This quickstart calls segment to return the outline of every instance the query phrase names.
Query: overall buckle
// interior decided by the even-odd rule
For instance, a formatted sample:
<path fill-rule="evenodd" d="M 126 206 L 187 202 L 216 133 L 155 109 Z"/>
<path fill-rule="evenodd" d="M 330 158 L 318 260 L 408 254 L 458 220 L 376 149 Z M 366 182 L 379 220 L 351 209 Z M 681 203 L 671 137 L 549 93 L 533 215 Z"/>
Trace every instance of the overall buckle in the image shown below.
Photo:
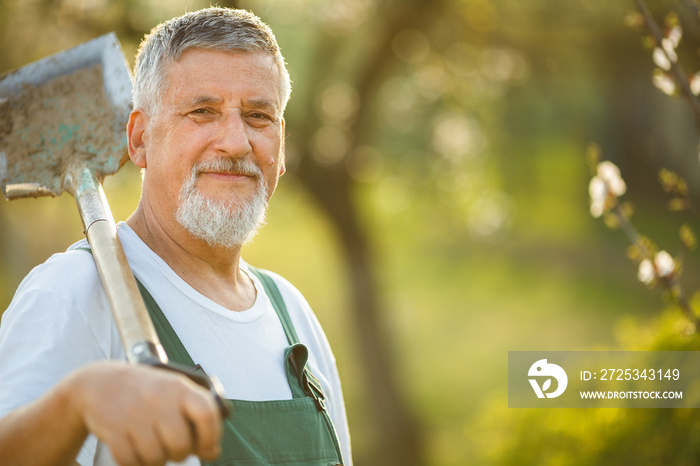
<path fill-rule="evenodd" d="M 319 381 L 307 370 L 305 370 L 303 375 L 304 383 L 310 395 L 314 400 L 319 411 L 326 411 L 327 409 L 325 399 L 325 395 L 322 389 Z"/>

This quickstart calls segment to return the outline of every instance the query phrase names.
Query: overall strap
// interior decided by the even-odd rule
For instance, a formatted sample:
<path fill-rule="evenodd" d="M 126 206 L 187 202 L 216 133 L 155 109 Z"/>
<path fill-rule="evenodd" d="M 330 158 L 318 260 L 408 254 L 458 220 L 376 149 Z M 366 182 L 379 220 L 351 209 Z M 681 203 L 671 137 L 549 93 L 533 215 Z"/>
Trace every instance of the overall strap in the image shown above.
<path fill-rule="evenodd" d="M 171 325 L 152 296 L 139 280 L 134 276 L 136 282 L 152 321 L 154 327 L 163 347 L 167 349 L 168 358 L 173 360 L 188 367 L 193 367 L 195 364 Z M 86 251 L 92 254 L 91 248 L 87 247 L 78 247 L 74 249 Z"/>
<path fill-rule="evenodd" d="M 194 367 L 195 364 L 188 352 L 160 308 L 157 304 L 152 296 L 137 278 L 136 281 L 157 333 L 163 347 L 167 349 L 168 357 L 173 360 L 188 367 Z"/>
<path fill-rule="evenodd" d="M 255 267 L 248 265 L 248 268 L 260 281 L 275 310 L 282 325 L 290 345 L 294 345 L 300 342 L 289 315 L 283 298 L 276 284 L 270 275 Z"/>
<path fill-rule="evenodd" d="M 301 388 L 302 393 L 313 398 L 319 410 L 326 411 L 325 395 L 318 379 L 312 374 L 307 365 L 308 357 L 308 349 L 300 343 L 283 298 L 274 280 L 268 273 L 248 264 L 249 270 L 259 279 L 274 308 L 283 327 L 290 345 L 284 357 L 291 361 L 296 373 L 298 380 L 298 388 L 291 382 L 293 374 L 289 373 L 290 369 L 288 365 L 288 376 L 295 398 L 301 395 L 297 389 Z"/>

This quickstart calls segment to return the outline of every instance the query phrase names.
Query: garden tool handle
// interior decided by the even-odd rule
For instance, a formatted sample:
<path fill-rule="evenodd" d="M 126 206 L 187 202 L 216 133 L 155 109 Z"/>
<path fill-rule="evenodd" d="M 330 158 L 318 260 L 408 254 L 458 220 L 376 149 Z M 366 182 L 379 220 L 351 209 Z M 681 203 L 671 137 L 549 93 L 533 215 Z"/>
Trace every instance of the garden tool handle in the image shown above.
<path fill-rule="evenodd" d="M 125 352 L 127 360 L 132 363 L 157 360 L 167 364 L 168 360 L 161 345 L 131 270 L 119 239 L 113 217 L 102 188 L 94 172 L 86 167 L 78 167 L 67 178 L 70 182 L 67 190 L 72 191 L 77 203 L 86 234 L 104 291 L 107 297 Z"/>

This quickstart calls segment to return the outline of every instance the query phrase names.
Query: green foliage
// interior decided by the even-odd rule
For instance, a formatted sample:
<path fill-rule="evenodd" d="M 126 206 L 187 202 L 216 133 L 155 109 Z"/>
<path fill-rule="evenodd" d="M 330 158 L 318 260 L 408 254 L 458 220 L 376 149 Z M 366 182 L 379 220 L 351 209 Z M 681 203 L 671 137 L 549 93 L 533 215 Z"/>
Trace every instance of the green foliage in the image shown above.
<path fill-rule="evenodd" d="M 692 228 L 686 223 L 682 225 L 679 231 L 679 237 L 684 248 L 691 251 L 695 249 L 697 242 L 696 236 Z"/>

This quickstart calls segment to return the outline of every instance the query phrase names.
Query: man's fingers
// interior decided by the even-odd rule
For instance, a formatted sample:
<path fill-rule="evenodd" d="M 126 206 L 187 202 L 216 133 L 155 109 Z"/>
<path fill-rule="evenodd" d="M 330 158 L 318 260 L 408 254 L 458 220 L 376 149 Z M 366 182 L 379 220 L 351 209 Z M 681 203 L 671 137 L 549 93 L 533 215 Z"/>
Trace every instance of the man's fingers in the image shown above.
<path fill-rule="evenodd" d="M 177 412 L 172 415 L 158 424 L 156 434 L 164 448 L 169 459 L 175 461 L 181 461 L 188 457 L 194 451 L 195 433 L 191 423 L 182 418 Z"/>
<path fill-rule="evenodd" d="M 138 460 L 138 464 L 146 466 L 159 466 L 165 464 L 167 459 L 166 452 L 155 431 L 154 427 L 148 426 L 149 427 L 144 427 L 132 432 L 129 439 L 135 451 L 135 454 Z"/>
<path fill-rule="evenodd" d="M 215 459 L 220 454 L 220 448 L 219 443 L 221 438 L 222 428 L 222 421 L 218 406 L 213 396 L 207 390 L 197 386 L 198 390 L 192 392 L 192 396 L 184 398 L 182 407 L 185 417 L 190 420 L 194 435 L 194 453 L 203 459 Z"/>
<path fill-rule="evenodd" d="M 121 436 L 110 439 L 109 448 L 113 458 L 118 465 L 123 466 L 139 465 L 140 461 L 137 456 L 132 442 L 125 436 Z"/>

